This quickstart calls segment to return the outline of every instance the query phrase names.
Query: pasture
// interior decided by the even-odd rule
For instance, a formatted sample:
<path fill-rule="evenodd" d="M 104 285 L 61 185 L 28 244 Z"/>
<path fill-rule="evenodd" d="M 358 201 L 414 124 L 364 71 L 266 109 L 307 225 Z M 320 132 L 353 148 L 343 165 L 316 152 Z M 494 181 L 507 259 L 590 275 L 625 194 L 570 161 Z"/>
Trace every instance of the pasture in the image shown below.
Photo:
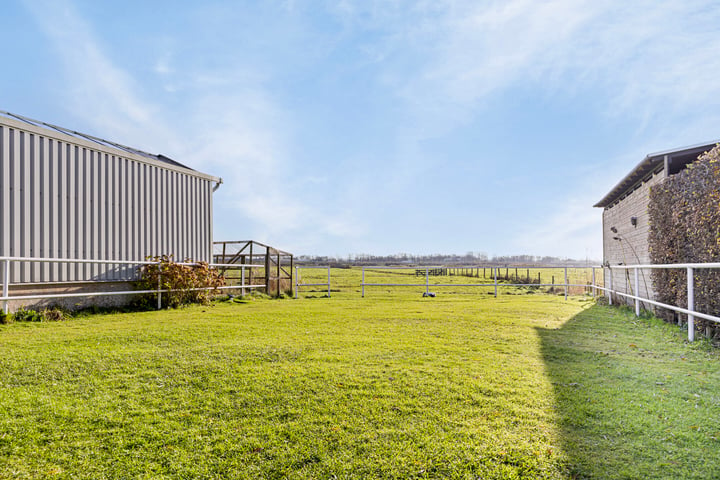
<path fill-rule="evenodd" d="M 362 299 L 352 281 L 325 299 L 321 286 L 297 300 L 252 298 L 168 311 L 84 316 L 64 322 L 0 325 L 0 478 L 352 478 L 708 478 L 720 476 L 718 413 L 720 378 L 718 355 L 706 342 L 684 343 L 682 332 L 651 318 L 636 319 L 629 311 L 595 305 L 587 296 L 544 295 L 516 289 L 498 297 L 479 292 L 423 298 L 415 291 L 377 289 Z"/>

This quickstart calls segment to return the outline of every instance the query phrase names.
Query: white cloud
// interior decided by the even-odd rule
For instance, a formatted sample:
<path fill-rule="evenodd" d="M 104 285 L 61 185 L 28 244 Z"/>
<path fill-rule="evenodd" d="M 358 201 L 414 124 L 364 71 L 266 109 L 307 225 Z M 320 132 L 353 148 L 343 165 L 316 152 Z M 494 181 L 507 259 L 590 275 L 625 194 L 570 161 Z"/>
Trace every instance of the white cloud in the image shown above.
<path fill-rule="evenodd" d="M 63 79 L 68 90 L 69 109 L 103 137 L 170 156 L 195 168 L 224 178 L 224 184 L 216 196 L 216 207 L 224 214 L 214 222 L 222 234 L 242 237 L 261 236 L 266 241 L 289 237 L 289 231 L 302 236 L 304 231 L 339 237 L 358 234 L 358 227 L 347 212 L 335 214 L 321 206 L 306 204 L 303 197 L 293 196 L 287 145 L 292 141 L 283 132 L 293 131 L 272 98 L 261 85 L 262 74 L 242 65 L 200 71 L 182 70 L 173 64 L 175 58 L 166 38 L 161 41 L 164 52 L 149 69 L 159 75 L 164 90 L 182 96 L 182 107 L 171 110 L 159 100 L 153 102 L 148 91 L 128 72 L 114 63 L 104 51 L 98 38 L 70 1 L 26 2 L 27 6 L 57 52 L 64 67 Z M 238 221 L 238 216 L 254 221 L 254 231 L 245 231 L 246 221 Z"/>

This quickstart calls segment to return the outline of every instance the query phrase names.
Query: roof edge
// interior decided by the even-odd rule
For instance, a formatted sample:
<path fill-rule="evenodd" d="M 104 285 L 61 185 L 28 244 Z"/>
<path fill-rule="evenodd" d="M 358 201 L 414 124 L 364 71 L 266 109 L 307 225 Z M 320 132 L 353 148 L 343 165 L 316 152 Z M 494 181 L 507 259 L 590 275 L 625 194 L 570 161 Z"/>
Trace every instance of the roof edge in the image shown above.
<path fill-rule="evenodd" d="M 163 155 L 156 155 L 95 137 L 33 119 L 8 112 L 0 110 L 0 123 L 16 129 L 23 130 L 50 138 L 109 153 L 150 165 L 179 172 L 214 182 L 219 182 L 221 178 L 198 171 L 184 165 Z M 67 132 L 74 132 L 76 136 Z"/>
<path fill-rule="evenodd" d="M 709 149 L 720 143 L 720 140 L 712 142 L 700 143 L 695 145 L 656 152 L 648 155 L 640 162 L 624 177 L 600 200 L 592 207 L 603 208 L 612 204 L 631 188 L 644 179 L 647 175 L 651 173 L 662 163 L 664 164 L 664 156 L 671 156 L 669 157 L 693 154 L 697 152 L 698 156 Z"/>

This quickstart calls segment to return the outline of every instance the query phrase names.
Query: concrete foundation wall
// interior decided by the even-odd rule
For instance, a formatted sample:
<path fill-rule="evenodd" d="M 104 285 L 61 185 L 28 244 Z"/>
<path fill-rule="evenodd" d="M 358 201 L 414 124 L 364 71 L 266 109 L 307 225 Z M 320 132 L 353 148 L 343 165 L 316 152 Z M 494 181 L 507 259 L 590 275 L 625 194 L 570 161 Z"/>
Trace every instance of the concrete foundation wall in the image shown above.
<path fill-rule="evenodd" d="M 24 299 L 8 301 L 9 312 L 13 312 L 22 307 L 35 310 L 53 307 L 60 307 L 72 311 L 80 310 L 91 306 L 106 307 L 118 307 L 128 305 L 136 295 L 96 295 L 92 296 L 40 299 Z M 9 285 L 9 296 L 66 294 L 75 293 L 89 293 L 110 292 L 133 291 L 134 285 L 130 282 L 86 282 L 82 283 L 69 283 L 23 284 Z"/>

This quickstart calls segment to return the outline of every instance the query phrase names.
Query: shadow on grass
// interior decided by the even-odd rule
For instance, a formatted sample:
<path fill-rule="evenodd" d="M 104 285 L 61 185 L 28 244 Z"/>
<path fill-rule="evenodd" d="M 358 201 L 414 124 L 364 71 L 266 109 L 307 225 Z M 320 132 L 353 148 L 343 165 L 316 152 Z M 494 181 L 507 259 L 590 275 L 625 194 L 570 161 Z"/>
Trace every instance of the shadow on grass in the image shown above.
<path fill-rule="evenodd" d="M 555 410 L 563 449 L 568 457 L 571 478 L 619 479 L 624 478 L 720 478 L 720 416 L 718 412 L 720 377 L 718 353 L 705 342 L 688 345 L 679 329 L 654 318 L 636 318 L 626 310 L 596 305 L 582 312 L 556 329 L 538 329 L 547 373 L 553 385 Z"/>

